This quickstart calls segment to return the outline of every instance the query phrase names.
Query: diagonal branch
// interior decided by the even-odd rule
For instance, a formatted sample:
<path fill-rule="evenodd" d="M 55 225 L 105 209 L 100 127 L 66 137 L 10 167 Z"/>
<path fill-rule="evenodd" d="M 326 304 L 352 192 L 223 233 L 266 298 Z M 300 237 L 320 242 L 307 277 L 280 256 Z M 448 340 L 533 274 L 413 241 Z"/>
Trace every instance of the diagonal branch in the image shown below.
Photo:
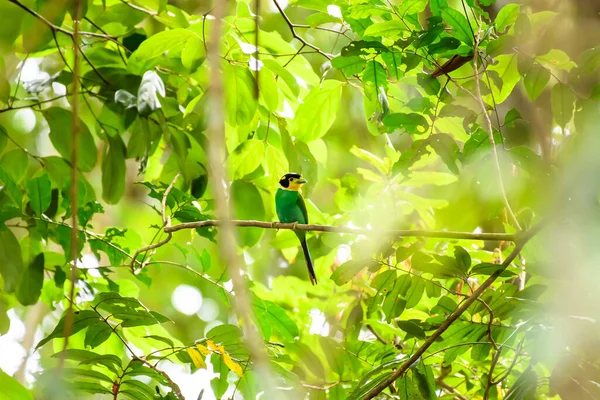
<path fill-rule="evenodd" d="M 494 241 L 506 241 L 513 242 L 517 239 L 517 235 L 506 233 L 479 233 L 444 231 L 410 230 L 395 230 L 383 231 L 336 226 L 309 224 L 301 224 L 270 222 L 251 220 L 232 220 L 231 223 L 236 226 L 243 227 L 255 227 L 267 229 L 287 229 L 305 231 L 313 231 L 343 233 L 347 233 L 357 235 L 362 235 L 383 234 L 387 236 L 404 237 L 421 237 Z M 222 226 L 224 221 L 216 220 L 206 220 L 204 221 L 188 222 L 166 227 L 164 231 L 170 233 L 185 229 L 193 229 L 207 227 Z"/>
<path fill-rule="evenodd" d="M 479 297 L 486 289 L 492 285 L 495 281 L 520 253 L 527 242 L 543 228 L 544 224 L 540 223 L 521 235 L 517 240 L 515 248 L 505 260 L 502 264 L 502 268 L 495 272 L 473 292 L 473 294 L 466 299 L 440 326 L 424 343 L 420 348 L 386 379 L 378 384 L 365 395 L 364 399 L 372 399 L 392 384 L 408 370 L 414 363 L 418 362 L 421 357 L 430 346 L 460 317 Z"/>
<path fill-rule="evenodd" d="M 293 24 L 285 12 L 279 4 L 277 0 L 273 0 L 273 2 L 276 7 L 281 15 L 284 19 L 288 26 L 291 32 L 293 37 L 295 38 L 303 44 L 303 46 L 310 47 L 318 53 L 325 57 L 330 61 L 332 57 L 328 54 L 324 52 L 318 47 L 314 45 L 307 41 L 299 35 L 297 33 L 295 29 L 297 26 Z M 303 28 L 305 26 L 299 26 Z"/>

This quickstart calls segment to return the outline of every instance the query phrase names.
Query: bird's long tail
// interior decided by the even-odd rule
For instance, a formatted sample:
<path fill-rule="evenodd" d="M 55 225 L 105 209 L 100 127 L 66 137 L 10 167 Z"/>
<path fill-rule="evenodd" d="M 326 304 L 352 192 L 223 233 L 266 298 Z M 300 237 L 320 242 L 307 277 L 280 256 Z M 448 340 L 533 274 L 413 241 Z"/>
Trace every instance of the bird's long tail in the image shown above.
<path fill-rule="evenodd" d="M 313 264 L 308 247 L 307 242 L 305 238 L 300 238 L 300 240 L 304 254 L 310 279 L 312 284 L 315 285 L 317 284 L 317 281 L 313 266 Z"/>

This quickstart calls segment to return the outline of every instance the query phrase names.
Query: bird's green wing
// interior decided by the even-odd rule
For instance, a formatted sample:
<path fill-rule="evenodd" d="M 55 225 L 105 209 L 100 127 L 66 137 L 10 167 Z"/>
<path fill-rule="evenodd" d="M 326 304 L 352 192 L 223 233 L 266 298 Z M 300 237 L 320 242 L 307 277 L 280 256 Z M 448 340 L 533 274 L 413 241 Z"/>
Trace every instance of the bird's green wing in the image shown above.
<path fill-rule="evenodd" d="M 302 196 L 300 195 L 298 195 L 297 202 L 297 204 L 300 209 L 301 210 L 304 217 L 304 223 L 307 224 L 309 223 L 308 215 L 306 206 Z"/>

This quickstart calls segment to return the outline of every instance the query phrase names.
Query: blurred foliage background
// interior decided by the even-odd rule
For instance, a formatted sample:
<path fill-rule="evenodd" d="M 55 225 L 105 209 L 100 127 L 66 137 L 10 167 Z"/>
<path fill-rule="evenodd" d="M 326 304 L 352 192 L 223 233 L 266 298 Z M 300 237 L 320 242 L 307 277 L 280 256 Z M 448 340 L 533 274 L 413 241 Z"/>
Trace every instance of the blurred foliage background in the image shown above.
<path fill-rule="evenodd" d="M 0 0 L 0 312 L 0 384 L 9 399 L 122 398 L 257 398 L 542 399 L 600 399 L 599 285 L 599 139 L 600 3 L 593 0 L 244 0 L 216 2 L 189 0 Z M 311 232 L 308 236 L 319 284 L 311 286 L 295 234 L 288 229 L 236 228 L 237 247 L 226 250 L 241 260 L 250 304 L 237 304 L 230 266 L 224 259 L 218 226 L 164 232 L 173 224 L 217 219 L 209 147 L 212 135 L 224 135 L 226 182 L 221 182 L 234 219 L 276 222 L 274 196 L 280 177 L 289 170 L 301 173 L 309 181 L 303 190 L 311 223 L 354 228 L 358 233 Z M 78 136 L 75 191 L 72 179 L 73 126 Z M 223 114 L 224 132 L 207 130 L 218 114 Z M 211 87 L 222 87 L 224 104 L 212 102 Z M 248 347 L 245 340 L 255 332 L 265 349 Z M 219 45 L 218 63 L 210 62 L 211 40 Z M 72 256 L 72 230 L 77 238 L 76 262 Z M 73 199 L 77 205 L 77 225 L 73 226 Z M 218 25 L 214 8 L 225 11 Z"/>

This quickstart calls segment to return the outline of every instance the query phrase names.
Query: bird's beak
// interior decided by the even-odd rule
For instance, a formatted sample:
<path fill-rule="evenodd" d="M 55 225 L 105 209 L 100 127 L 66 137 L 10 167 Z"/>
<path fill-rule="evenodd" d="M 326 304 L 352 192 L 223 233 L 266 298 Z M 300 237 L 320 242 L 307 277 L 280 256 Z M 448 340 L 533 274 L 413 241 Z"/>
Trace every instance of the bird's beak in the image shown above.
<path fill-rule="evenodd" d="M 301 177 L 302 178 L 300 178 L 295 181 L 299 184 L 304 184 L 308 182 L 307 180 Z"/>

